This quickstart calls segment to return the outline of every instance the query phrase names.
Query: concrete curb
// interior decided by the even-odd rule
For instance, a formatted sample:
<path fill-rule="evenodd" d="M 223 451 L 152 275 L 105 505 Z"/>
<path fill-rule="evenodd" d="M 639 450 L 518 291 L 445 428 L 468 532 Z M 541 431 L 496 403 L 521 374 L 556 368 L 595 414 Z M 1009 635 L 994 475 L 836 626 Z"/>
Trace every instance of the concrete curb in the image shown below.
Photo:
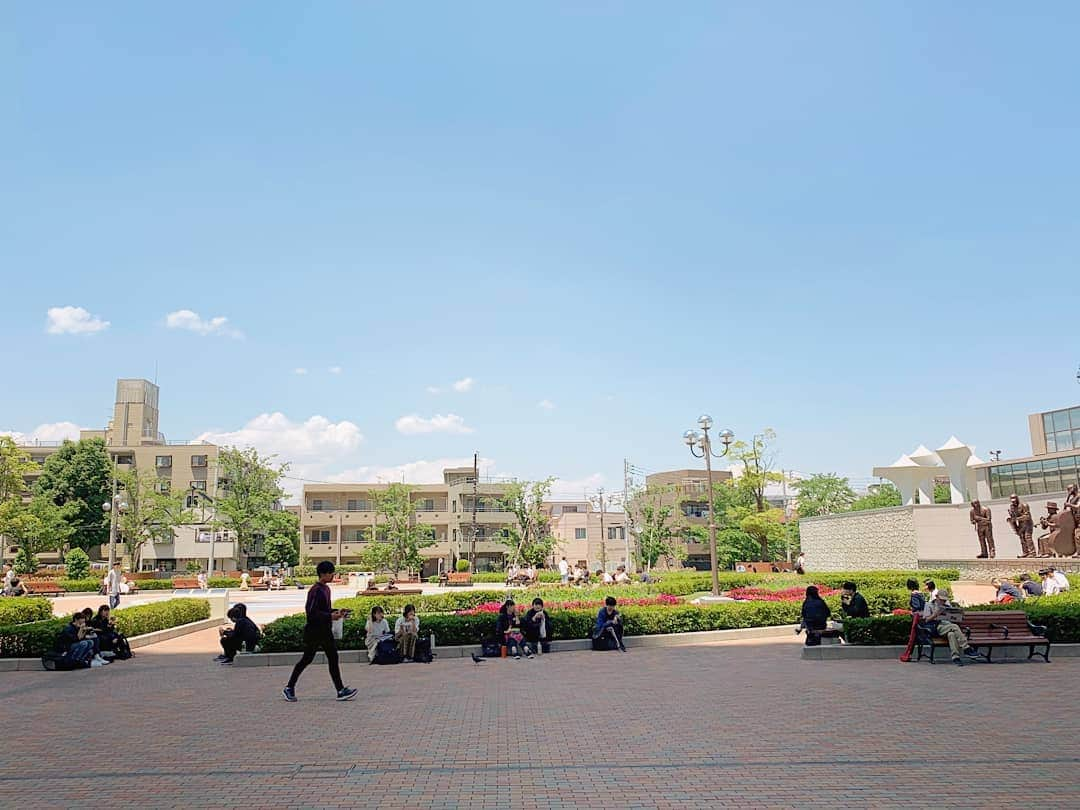
<path fill-rule="evenodd" d="M 132 649 L 141 648 L 157 643 L 222 625 L 223 621 L 219 618 L 211 618 L 129 638 L 129 644 Z M 0 672 L 17 671 L 42 671 L 41 658 L 8 658 L 0 660 Z"/>
<path fill-rule="evenodd" d="M 653 648 L 695 645 L 792 636 L 794 624 L 781 626 L 657 635 L 627 636 L 625 641 L 627 648 Z M 234 666 L 247 667 L 270 666 L 294 666 L 297 660 L 298 651 L 277 653 L 240 653 L 234 660 Z M 437 646 L 435 652 L 442 659 L 466 658 L 474 653 L 479 655 L 482 651 L 481 645 L 457 645 L 453 646 Z M 551 653 L 559 652 L 591 650 L 590 639 L 554 640 L 551 644 Z M 344 650 L 339 652 L 339 658 L 342 663 L 366 663 L 366 650 Z M 325 663 L 325 656 L 321 652 L 316 654 L 315 663 Z"/>
<path fill-rule="evenodd" d="M 873 660 L 877 659 L 898 661 L 900 655 L 905 651 L 905 646 L 828 645 L 819 647 L 802 647 L 802 660 L 823 661 Z M 1029 653 L 1025 647 L 1018 646 L 994 649 L 992 662 L 1005 661 L 1026 661 Z M 1050 658 L 1051 662 L 1057 657 L 1071 658 L 1080 656 L 1080 644 L 1052 644 L 1050 648 Z M 950 664 L 949 653 L 946 649 L 937 651 L 935 659 L 937 663 Z M 1038 663 L 1043 663 L 1041 656 L 1031 659 Z M 965 664 L 970 663 L 979 663 L 965 660 Z M 926 657 L 920 663 L 927 663 Z M 912 662 L 916 661 L 913 655 Z"/>

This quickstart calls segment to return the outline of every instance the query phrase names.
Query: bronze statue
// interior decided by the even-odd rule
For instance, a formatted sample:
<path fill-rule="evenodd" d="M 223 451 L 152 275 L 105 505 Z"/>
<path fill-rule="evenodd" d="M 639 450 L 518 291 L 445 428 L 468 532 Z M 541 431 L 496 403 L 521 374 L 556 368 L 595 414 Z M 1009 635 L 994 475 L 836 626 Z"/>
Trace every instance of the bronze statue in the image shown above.
<path fill-rule="evenodd" d="M 1034 525 L 1030 507 L 1025 503 L 1021 502 L 1016 494 L 1011 494 L 1007 520 L 1019 538 L 1022 550 L 1021 558 L 1035 557 L 1036 552 L 1032 537 Z"/>
<path fill-rule="evenodd" d="M 1040 556 L 1070 556 L 1076 552 L 1074 533 L 1076 525 L 1072 511 L 1067 509 L 1059 513 L 1057 503 L 1052 501 L 1046 503 L 1047 515 L 1039 520 L 1043 529 L 1049 530 L 1047 534 L 1039 536 L 1039 548 Z"/>
<path fill-rule="evenodd" d="M 1067 493 L 1064 503 L 1064 508 L 1073 513 L 1074 522 L 1080 523 L 1080 488 L 1075 484 L 1070 484 L 1067 489 Z"/>
<path fill-rule="evenodd" d="M 980 545 L 981 551 L 977 558 L 983 559 L 995 557 L 995 551 L 990 508 L 982 506 L 979 500 L 973 500 L 971 504 L 971 509 L 969 515 L 971 523 L 976 527 L 977 534 Z"/>

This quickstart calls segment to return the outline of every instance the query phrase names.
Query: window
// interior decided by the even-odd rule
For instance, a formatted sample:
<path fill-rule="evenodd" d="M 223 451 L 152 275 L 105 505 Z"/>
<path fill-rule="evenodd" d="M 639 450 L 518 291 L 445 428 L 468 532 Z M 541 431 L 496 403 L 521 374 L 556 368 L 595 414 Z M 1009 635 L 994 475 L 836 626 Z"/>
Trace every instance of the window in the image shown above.
<path fill-rule="evenodd" d="M 417 500 L 415 504 L 416 511 L 421 512 L 431 512 L 435 511 L 435 504 L 434 499 L 430 498 Z"/>
<path fill-rule="evenodd" d="M 579 509 L 577 505 L 564 505 L 562 508 L 563 513 L 578 513 Z"/>
<path fill-rule="evenodd" d="M 1015 492 L 1019 496 L 1035 496 L 1062 491 L 1071 484 L 1080 482 L 1078 475 L 1080 464 L 1080 454 L 1061 458 L 999 465 L 989 468 L 989 477 L 992 498 L 1004 498 Z"/>
<path fill-rule="evenodd" d="M 121 455 L 116 455 L 116 463 L 120 465 L 130 465 L 134 464 L 134 456 L 130 454 L 125 454 Z"/>
<path fill-rule="evenodd" d="M 575 539 L 580 540 L 587 539 L 587 528 L 575 528 Z"/>
<path fill-rule="evenodd" d="M 166 456 L 155 456 L 155 466 L 159 468 L 172 468 L 172 455 Z"/>
<path fill-rule="evenodd" d="M 1050 412 L 1043 414 L 1043 427 L 1046 438 L 1047 452 L 1053 453 L 1073 449 L 1080 449 L 1080 407 Z"/>
<path fill-rule="evenodd" d="M 196 468 L 207 467 L 208 455 L 193 455 L 191 458 L 191 467 Z"/>
<path fill-rule="evenodd" d="M 158 493 L 167 494 L 171 491 L 171 481 L 168 479 L 160 479 L 156 482 L 155 489 Z"/>
<path fill-rule="evenodd" d="M 364 543 L 368 541 L 369 530 L 361 527 L 360 529 L 348 530 L 346 534 L 346 540 L 350 542 Z"/>
<path fill-rule="evenodd" d="M 352 512 L 364 512 L 371 511 L 371 502 L 367 499 L 347 499 L 347 511 Z"/>
<path fill-rule="evenodd" d="M 625 539 L 625 529 L 620 526 L 614 526 L 612 527 L 608 527 L 607 532 L 607 540 L 621 540 Z"/>
<path fill-rule="evenodd" d="M 205 492 L 207 487 L 206 486 L 207 482 L 204 480 L 194 480 L 190 482 L 190 488 L 200 492 Z"/>
<path fill-rule="evenodd" d="M 321 499 L 313 499 L 311 503 L 311 511 L 324 511 L 324 501 Z"/>
<path fill-rule="evenodd" d="M 329 543 L 331 534 L 330 530 L 312 530 L 310 536 L 310 543 Z"/>

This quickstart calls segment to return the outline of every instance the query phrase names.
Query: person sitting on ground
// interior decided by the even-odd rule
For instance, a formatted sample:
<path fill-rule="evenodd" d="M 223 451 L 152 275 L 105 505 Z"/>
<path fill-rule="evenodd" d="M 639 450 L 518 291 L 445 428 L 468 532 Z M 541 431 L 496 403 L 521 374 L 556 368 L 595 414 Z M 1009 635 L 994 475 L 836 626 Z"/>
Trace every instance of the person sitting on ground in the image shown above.
<path fill-rule="evenodd" d="M 403 611 L 403 615 L 397 618 L 394 629 L 394 635 L 400 652 L 405 662 L 412 662 L 415 655 L 415 651 L 419 630 L 419 621 L 415 607 L 411 604 L 405 604 Z"/>
<path fill-rule="evenodd" d="M 1049 569 L 1044 569 L 1039 571 L 1039 575 L 1043 577 L 1042 586 L 1044 596 L 1053 596 L 1061 593 L 1060 585 Z"/>
<path fill-rule="evenodd" d="M 500 609 L 496 627 L 496 635 L 506 647 L 508 655 L 512 653 L 515 659 L 520 659 L 523 651 L 527 658 L 535 658 L 529 647 L 525 642 L 520 618 L 517 614 L 516 606 L 513 600 L 507 599 Z"/>
<path fill-rule="evenodd" d="M 92 608 L 87 607 L 82 610 L 81 614 L 83 618 L 83 625 L 80 636 L 81 639 L 88 640 L 92 642 L 94 658 L 105 663 L 111 662 L 101 655 L 102 650 L 101 643 L 101 639 L 91 624 L 95 614 Z"/>
<path fill-rule="evenodd" d="M 645 584 L 651 584 L 652 580 L 649 570 L 643 570 L 640 576 L 640 581 Z"/>
<path fill-rule="evenodd" d="M 85 629 L 85 618 L 81 611 L 72 615 L 70 622 L 61 631 L 54 645 L 54 649 L 73 665 L 81 667 L 98 667 L 103 665 L 107 662 L 94 656 L 94 646 L 92 641 L 83 637 Z"/>
<path fill-rule="evenodd" d="M 247 615 L 246 604 L 238 603 L 228 610 L 227 616 L 234 624 L 232 628 L 220 630 L 220 642 L 223 653 L 213 660 L 224 665 L 231 665 L 237 653 L 245 648 L 249 652 L 255 652 L 261 637 L 261 632 L 258 627 Z"/>
<path fill-rule="evenodd" d="M 126 638 L 116 628 L 115 622 L 111 616 L 111 608 L 107 604 L 99 606 L 98 610 L 89 623 L 97 635 L 102 657 L 111 657 L 123 660 L 131 657 L 130 647 Z"/>
<path fill-rule="evenodd" d="M 394 578 L 388 578 L 388 580 L 385 589 L 387 591 L 398 590 L 397 586 L 396 586 Z"/>
<path fill-rule="evenodd" d="M 868 604 L 862 594 L 858 593 L 856 583 L 852 581 L 845 581 L 842 586 L 841 603 L 842 611 L 845 617 L 852 618 L 870 618 L 870 613 Z"/>
<path fill-rule="evenodd" d="M 612 575 L 606 571 L 598 568 L 596 572 L 597 580 L 606 585 L 614 584 L 614 579 Z"/>
<path fill-rule="evenodd" d="M 914 579 L 907 579 L 906 586 L 910 592 L 909 601 L 909 607 L 912 613 L 920 615 L 924 613 L 927 601 L 925 595 L 919 590 L 918 582 Z"/>
<path fill-rule="evenodd" d="M 4 596 L 26 596 L 30 594 L 22 582 L 20 578 L 14 577 L 9 582 L 4 591 Z"/>
<path fill-rule="evenodd" d="M 1002 603 L 1004 604 L 1021 600 L 1023 597 L 1020 590 L 1011 582 L 996 577 L 992 579 L 991 583 L 997 590 L 994 602 Z"/>
<path fill-rule="evenodd" d="M 801 626 L 796 632 L 806 629 L 807 634 L 805 646 L 819 646 L 821 642 L 821 632 L 827 629 L 829 620 L 831 616 L 831 610 L 820 595 L 819 589 L 812 585 L 806 588 L 804 601 L 801 608 Z"/>
<path fill-rule="evenodd" d="M 958 665 L 962 665 L 961 654 L 977 659 L 982 658 L 968 643 L 966 637 L 960 627 L 948 619 L 948 611 L 951 607 L 949 600 L 949 593 L 944 589 L 938 589 L 935 597 L 929 604 L 929 614 L 922 626 L 929 630 L 933 636 L 945 638 L 950 648 L 952 661 Z"/>
<path fill-rule="evenodd" d="M 1040 582 L 1034 581 L 1028 572 L 1020 575 L 1020 588 L 1024 593 L 1026 597 L 1043 596 L 1043 588 Z"/>
<path fill-rule="evenodd" d="M 617 568 L 614 580 L 616 584 L 629 584 L 631 580 L 629 574 L 627 573 L 625 564 L 617 567 Z"/>
<path fill-rule="evenodd" d="M 549 652 L 550 628 L 549 618 L 544 607 L 543 600 L 538 597 L 533 599 L 530 610 L 526 613 L 522 627 L 524 637 L 533 649 L 542 652 Z"/>
<path fill-rule="evenodd" d="M 391 635 L 389 625 L 385 618 L 384 609 L 380 606 L 373 606 L 369 618 L 365 625 L 365 643 L 369 664 L 373 664 L 375 661 L 378 643 Z"/>
<path fill-rule="evenodd" d="M 586 585 L 590 584 L 590 574 L 587 568 L 582 565 L 577 568 L 578 575 L 577 580 L 578 584 Z"/>
<path fill-rule="evenodd" d="M 620 613 L 617 609 L 617 601 L 615 597 L 607 596 L 603 607 L 598 612 L 592 635 L 592 649 L 599 651 L 607 651 L 618 649 L 625 653 L 626 649 L 623 641 L 624 629 Z"/>
<path fill-rule="evenodd" d="M 1064 593 L 1070 590 L 1070 583 L 1065 573 L 1058 570 L 1053 566 L 1049 566 L 1048 570 L 1058 584 L 1060 592 Z"/>

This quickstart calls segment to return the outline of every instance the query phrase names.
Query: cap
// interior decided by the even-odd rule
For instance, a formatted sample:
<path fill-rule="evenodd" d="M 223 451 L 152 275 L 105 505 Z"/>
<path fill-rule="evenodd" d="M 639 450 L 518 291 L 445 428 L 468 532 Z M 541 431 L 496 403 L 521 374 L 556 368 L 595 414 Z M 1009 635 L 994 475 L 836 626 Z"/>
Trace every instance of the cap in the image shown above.
<path fill-rule="evenodd" d="M 1053 501 L 1049 501 L 1046 503 L 1046 507 L 1049 508 L 1057 509 L 1058 508 L 1058 504 Z"/>

